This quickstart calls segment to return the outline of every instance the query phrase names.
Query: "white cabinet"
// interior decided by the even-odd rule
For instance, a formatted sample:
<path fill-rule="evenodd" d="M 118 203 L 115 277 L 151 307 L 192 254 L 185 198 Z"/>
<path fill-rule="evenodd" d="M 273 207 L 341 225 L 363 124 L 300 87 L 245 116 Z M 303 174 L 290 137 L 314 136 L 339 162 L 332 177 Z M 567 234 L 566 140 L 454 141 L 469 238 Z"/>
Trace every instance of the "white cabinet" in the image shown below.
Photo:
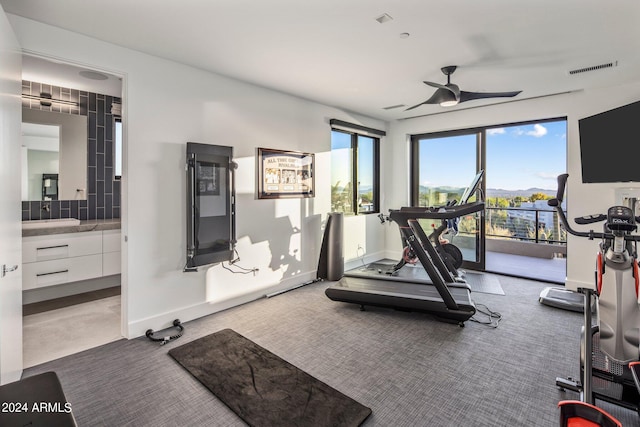
<path fill-rule="evenodd" d="M 121 257 L 120 259 L 121 251 L 120 230 L 103 230 L 102 251 L 102 260 L 103 276 L 106 276 L 116 274 L 120 274 L 121 270 Z"/>
<path fill-rule="evenodd" d="M 65 283 L 101 277 L 120 273 L 120 230 L 107 230 L 38 236 L 23 237 L 23 290 L 33 289 Z"/>

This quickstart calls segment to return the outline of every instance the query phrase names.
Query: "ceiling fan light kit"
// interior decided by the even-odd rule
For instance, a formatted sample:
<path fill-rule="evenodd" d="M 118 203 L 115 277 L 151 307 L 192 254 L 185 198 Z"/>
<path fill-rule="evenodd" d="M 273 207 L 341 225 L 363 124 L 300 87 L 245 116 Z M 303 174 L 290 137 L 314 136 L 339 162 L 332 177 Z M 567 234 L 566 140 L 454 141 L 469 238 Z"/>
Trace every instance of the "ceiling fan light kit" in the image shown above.
<path fill-rule="evenodd" d="M 436 90 L 430 98 L 423 102 L 408 108 L 405 111 L 411 110 L 425 104 L 438 104 L 443 107 L 449 107 L 454 106 L 460 103 L 478 99 L 494 98 L 501 97 L 514 97 L 522 91 L 504 92 L 495 92 L 491 93 L 485 92 L 471 92 L 461 91 L 458 86 L 450 82 L 451 76 L 458 66 L 447 66 L 440 69 L 447 77 L 447 83 L 443 85 L 438 83 L 424 81 L 425 84 L 436 88 Z"/>

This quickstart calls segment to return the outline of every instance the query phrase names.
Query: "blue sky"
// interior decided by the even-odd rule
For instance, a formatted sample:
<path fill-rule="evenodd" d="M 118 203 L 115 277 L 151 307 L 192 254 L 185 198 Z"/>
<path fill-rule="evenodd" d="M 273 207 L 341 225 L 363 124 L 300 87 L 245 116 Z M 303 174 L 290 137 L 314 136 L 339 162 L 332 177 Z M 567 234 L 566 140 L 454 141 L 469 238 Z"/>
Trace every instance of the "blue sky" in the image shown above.
<path fill-rule="evenodd" d="M 552 190 L 556 188 L 556 176 L 566 171 L 566 121 L 561 121 L 487 129 L 486 168 L 486 187 L 517 190 L 535 187 Z M 463 135 L 452 137 L 422 140 L 420 154 L 420 184 L 428 186 L 439 186 L 444 185 L 466 187 L 475 175 L 475 135 Z"/>

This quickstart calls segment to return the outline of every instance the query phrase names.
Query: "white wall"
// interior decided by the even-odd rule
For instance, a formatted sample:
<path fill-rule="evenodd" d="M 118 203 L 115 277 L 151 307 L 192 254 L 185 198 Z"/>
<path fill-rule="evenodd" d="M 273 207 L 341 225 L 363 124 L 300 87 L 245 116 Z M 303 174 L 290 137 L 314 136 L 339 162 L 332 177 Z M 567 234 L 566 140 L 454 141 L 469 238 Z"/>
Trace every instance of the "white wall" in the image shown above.
<path fill-rule="evenodd" d="M 330 206 L 330 131 L 328 120 L 334 118 L 384 130 L 385 123 L 219 76 L 183 65 L 122 48 L 9 14 L 10 20 L 22 46 L 27 51 L 124 76 L 123 105 L 125 144 L 125 175 L 123 179 L 123 236 L 128 236 L 128 243 L 123 244 L 123 288 L 124 336 L 131 337 L 142 335 L 148 329 L 161 330 L 178 317 L 182 322 L 261 297 L 267 293 L 297 285 L 314 278 L 322 233 L 321 229 Z M 235 158 L 239 165 L 237 172 L 237 227 L 239 266 L 260 269 L 256 275 L 232 274 L 217 266 L 194 273 L 183 273 L 186 248 L 185 148 L 188 141 L 233 146 Z M 316 197 L 311 199 L 255 200 L 256 147 L 316 152 Z M 384 247 L 383 234 L 367 232 L 377 221 L 374 215 L 347 219 L 345 241 L 361 243 L 368 253 L 380 253 Z M 348 259 L 355 251 L 352 244 L 345 250 Z"/>
<path fill-rule="evenodd" d="M 382 190 L 386 197 L 382 208 L 395 208 L 409 204 L 409 175 L 408 171 L 409 147 L 409 135 L 431 132 L 450 130 L 567 116 L 567 155 L 568 163 L 566 172 L 570 175 L 568 183 L 568 218 L 595 213 L 605 213 L 608 207 L 619 202 L 615 200 L 615 189 L 628 187 L 628 184 L 582 184 L 581 175 L 578 124 L 579 119 L 623 105 L 640 100 L 640 82 L 631 84 L 536 99 L 483 107 L 391 123 L 383 158 L 387 161 L 384 165 L 386 171 L 394 171 L 393 179 L 384 180 Z M 567 286 L 572 289 L 579 287 L 593 287 L 594 256 L 597 250 L 597 242 L 569 236 L 567 251 Z M 390 227 L 387 232 L 387 250 L 399 254 L 400 246 L 397 230 Z M 608 153 L 603 145 L 603 167 L 615 167 L 612 153 Z M 640 188 L 640 183 L 634 185 Z"/>

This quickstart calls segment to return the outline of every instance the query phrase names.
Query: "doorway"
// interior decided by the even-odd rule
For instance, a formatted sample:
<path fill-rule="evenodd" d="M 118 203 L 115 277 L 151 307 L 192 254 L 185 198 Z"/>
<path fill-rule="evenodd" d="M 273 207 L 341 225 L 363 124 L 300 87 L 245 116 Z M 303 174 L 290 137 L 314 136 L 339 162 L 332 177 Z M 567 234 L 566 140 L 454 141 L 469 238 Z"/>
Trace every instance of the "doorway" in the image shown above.
<path fill-rule="evenodd" d="M 566 277 L 566 234 L 560 226 L 558 217 L 554 210 L 547 205 L 547 200 L 555 197 L 557 189 L 557 176 L 566 171 L 566 119 L 552 120 L 503 126 L 486 129 L 486 235 L 486 270 L 493 272 L 563 284 Z"/>
<path fill-rule="evenodd" d="M 95 231 L 70 233 L 71 236 L 88 235 L 100 239 L 98 243 L 100 254 L 90 255 L 100 260 L 89 276 L 76 280 L 60 280 L 48 286 L 25 287 L 23 291 L 23 359 L 25 368 L 122 338 L 124 319 L 121 296 L 123 287 L 121 268 L 122 239 L 120 232 L 123 192 L 120 168 L 115 163 L 120 150 L 116 149 L 116 141 L 123 141 L 117 133 L 123 129 L 115 123 L 121 119 L 122 78 L 108 73 L 25 54 L 23 58 L 23 108 L 59 116 L 85 117 L 86 121 L 83 148 L 87 150 L 83 153 L 85 177 L 82 184 L 73 186 L 73 196 L 34 200 L 22 198 L 22 221 L 49 219 L 77 218 L 83 224 L 96 225 Z M 62 189 L 64 178 L 61 172 L 59 183 Z M 51 102 L 43 102 L 41 98 L 51 98 Z M 23 285 L 28 279 L 23 275 Z"/>

